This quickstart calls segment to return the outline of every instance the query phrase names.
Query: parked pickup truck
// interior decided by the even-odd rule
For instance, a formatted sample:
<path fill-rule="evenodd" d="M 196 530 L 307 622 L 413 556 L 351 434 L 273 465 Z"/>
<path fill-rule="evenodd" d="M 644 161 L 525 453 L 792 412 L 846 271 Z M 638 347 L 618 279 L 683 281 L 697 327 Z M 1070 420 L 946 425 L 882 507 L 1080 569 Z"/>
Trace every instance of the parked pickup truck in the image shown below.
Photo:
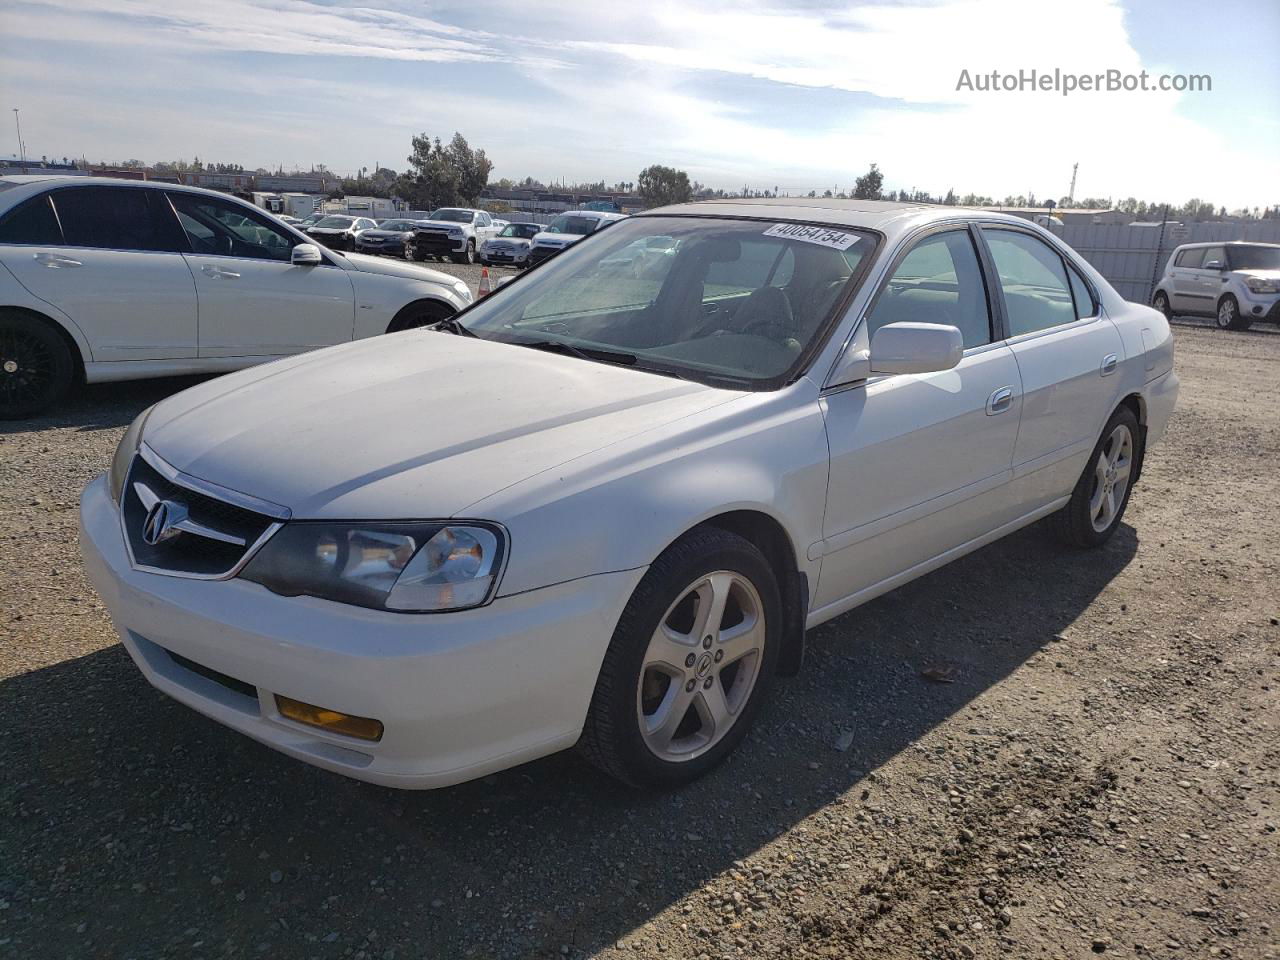
<path fill-rule="evenodd" d="M 447 257 L 456 263 L 470 264 L 475 262 L 478 250 L 483 242 L 496 235 L 498 230 L 489 214 L 482 210 L 463 208 L 442 208 L 432 212 L 429 219 L 417 225 L 412 239 L 406 244 L 405 253 L 407 258 L 422 262 L 430 258 L 443 259 Z"/>

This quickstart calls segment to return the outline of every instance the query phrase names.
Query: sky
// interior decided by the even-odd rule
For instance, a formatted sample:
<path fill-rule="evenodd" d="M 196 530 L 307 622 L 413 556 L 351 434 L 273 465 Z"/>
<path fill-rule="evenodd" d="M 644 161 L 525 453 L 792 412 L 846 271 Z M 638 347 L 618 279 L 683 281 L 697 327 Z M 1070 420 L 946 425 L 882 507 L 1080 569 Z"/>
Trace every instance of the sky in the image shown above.
<path fill-rule="evenodd" d="M 888 189 L 1063 197 L 1078 162 L 1077 196 L 1182 201 L 1195 197 L 1232 208 L 1280 205 L 1280 4 L 1273 0 L 917 0 L 913 2 L 632 0 L 392 0 L 0 0 L 0 106 L 19 109 L 27 156 L 236 162 L 251 168 L 326 166 L 343 174 L 376 164 L 404 170 L 411 136 L 423 131 L 446 140 L 457 130 L 495 162 L 493 178 L 629 182 L 649 163 L 673 164 L 708 186 L 805 192 L 851 188 L 854 177 L 878 163 Z M 957 89 L 961 76 L 1034 70 L 1087 75 L 1103 72 L 1210 75 L 1213 89 L 1199 92 L 1016 92 Z M 0 117 L 0 155 L 17 155 L 17 138 L 10 115 Z"/>

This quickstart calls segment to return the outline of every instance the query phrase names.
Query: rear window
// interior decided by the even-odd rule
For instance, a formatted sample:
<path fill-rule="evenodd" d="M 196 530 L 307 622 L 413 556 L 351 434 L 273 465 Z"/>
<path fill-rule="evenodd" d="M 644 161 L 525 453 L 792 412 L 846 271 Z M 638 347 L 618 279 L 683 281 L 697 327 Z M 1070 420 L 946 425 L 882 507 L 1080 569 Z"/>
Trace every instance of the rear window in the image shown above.
<path fill-rule="evenodd" d="M 185 243 L 176 220 L 162 195 L 155 191 L 135 188 L 93 187 L 77 187 L 58 190 L 50 195 L 67 245 L 105 249 L 144 251 L 177 251 L 185 249 Z"/>

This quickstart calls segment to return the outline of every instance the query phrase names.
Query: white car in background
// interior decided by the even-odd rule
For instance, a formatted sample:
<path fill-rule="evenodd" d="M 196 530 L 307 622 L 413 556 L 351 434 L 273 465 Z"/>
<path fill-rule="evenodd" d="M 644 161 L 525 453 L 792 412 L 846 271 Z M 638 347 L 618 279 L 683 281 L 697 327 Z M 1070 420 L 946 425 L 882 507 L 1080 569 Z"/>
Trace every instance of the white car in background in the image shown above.
<path fill-rule="evenodd" d="M 160 183 L 108 179 L 0 176 L 0 419 L 30 416 L 58 401 L 77 380 L 92 382 L 227 371 L 320 347 L 430 323 L 449 317 L 472 302 L 472 294 L 464 282 L 430 269 L 376 257 L 323 250 L 301 232 L 247 203 L 221 193 Z"/>
<path fill-rule="evenodd" d="M 1179 246 L 1174 250 L 1153 295 L 1152 305 L 1167 317 L 1180 314 L 1213 317 L 1220 329 L 1247 330 L 1257 319 L 1280 324 L 1280 245 L 1254 242 L 1201 242 Z"/>
<path fill-rule="evenodd" d="M 314 241 L 332 250 L 345 251 L 355 249 L 358 240 L 363 231 L 377 228 L 377 223 L 372 218 L 344 215 L 330 215 L 322 218 L 313 224 L 305 228 L 305 234 Z"/>
<path fill-rule="evenodd" d="M 498 232 L 490 215 L 482 210 L 467 208 L 442 208 L 432 212 L 428 218 L 416 225 L 412 238 L 406 241 L 405 256 L 410 259 L 420 261 L 432 258 L 443 260 L 447 257 L 455 263 L 474 264 L 480 246 Z"/>
<path fill-rule="evenodd" d="M 561 214 L 534 237 L 528 261 L 528 266 L 533 266 L 553 256 L 587 235 L 625 218 L 623 214 L 598 211 L 580 210 Z"/>
<path fill-rule="evenodd" d="M 205 383 L 156 403 L 127 429 L 109 470 L 82 494 L 80 539 L 87 569 L 129 653 L 150 683 L 183 703 L 288 755 L 348 776 L 396 787 L 438 787 L 467 780 L 578 744 L 590 761 L 629 784 L 672 786 L 706 773 L 741 742 L 775 675 L 798 670 L 808 629 L 1050 514 L 1069 545 L 1099 548 L 1117 531 L 1147 450 L 1164 432 L 1178 393 L 1170 326 L 1156 310 L 1124 301 L 1089 264 L 1049 233 L 1018 218 L 939 206 L 862 201 L 704 202 L 650 211 L 594 236 L 434 329 L 341 346 Z M 621 280 L 602 263 L 649 237 L 671 238 L 664 271 Z"/>

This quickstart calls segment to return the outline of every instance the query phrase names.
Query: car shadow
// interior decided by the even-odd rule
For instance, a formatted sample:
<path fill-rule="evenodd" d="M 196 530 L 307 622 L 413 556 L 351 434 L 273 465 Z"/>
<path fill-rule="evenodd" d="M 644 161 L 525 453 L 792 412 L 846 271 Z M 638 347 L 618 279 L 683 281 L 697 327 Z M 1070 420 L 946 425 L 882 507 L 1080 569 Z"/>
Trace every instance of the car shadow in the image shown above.
<path fill-rule="evenodd" d="M 71 429 L 81 432 L 93 431 L 127 426 L 141 411 L 163 399 L 204 381 L 214 375 L 197 375 L 80 385 L 53 408 L 38 416 L 23 420 L 0 422 L 0 428 L 9 433 L 36 433 L 46 430 Z"/>
<path fill-rule="evenodd" d="M 411 794 L 359 783 L 295 762 L 215 724 L 151 690 L 119 645 L 0 683 L 0 703 L 10 734 L 0 742 L 0 812 L 8 825 L 2 896 L 10 901 L 8 935 L 53 954 L 154 956 L 197 938 L 240 954 L 338 956 L 365 949 L 368 956 L 551 957 L 588 954 L 618 942 L 672 904 L 857 787 L 875 790 L 873 771 L 1000 682 L 1072 624 L 1137 553 L 1137 533 L 1125 524 L 1101 551 L 1064 550 L 1040 523 L 811 631 L 805 671 L 775 685 L 772 699 L 738 752 L 707 778 L 674 793 L 645 794 L 623 789 L 569 752 L 447 790 Z M 846 751 L 833 745 L 852 734 Z"/>

